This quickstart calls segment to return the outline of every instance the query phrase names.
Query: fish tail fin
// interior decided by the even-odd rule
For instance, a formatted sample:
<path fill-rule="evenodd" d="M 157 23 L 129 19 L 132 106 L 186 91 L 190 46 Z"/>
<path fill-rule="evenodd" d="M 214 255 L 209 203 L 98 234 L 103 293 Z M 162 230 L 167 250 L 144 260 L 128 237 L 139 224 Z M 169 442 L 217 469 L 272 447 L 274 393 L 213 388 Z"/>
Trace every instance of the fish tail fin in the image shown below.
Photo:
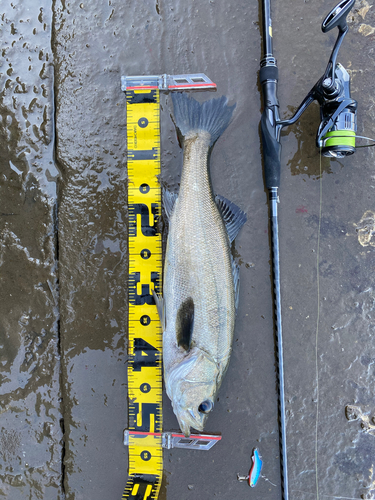
<path fill-rule="evenodd" d="M 203 130 L 209 132 L 211 136 L 210 145 L 211 147 L 224 131 L 230 122 L 235 105 L 231 106 L 227 106 L 227 99 L 225 96 L 215 99 L 211 99 L 201 104 L 199 102 L 183 93 L 172 93 L 172 98 L 174 110 L 175 124 L 184 138 L 190 131 L 199 130 Z"/>

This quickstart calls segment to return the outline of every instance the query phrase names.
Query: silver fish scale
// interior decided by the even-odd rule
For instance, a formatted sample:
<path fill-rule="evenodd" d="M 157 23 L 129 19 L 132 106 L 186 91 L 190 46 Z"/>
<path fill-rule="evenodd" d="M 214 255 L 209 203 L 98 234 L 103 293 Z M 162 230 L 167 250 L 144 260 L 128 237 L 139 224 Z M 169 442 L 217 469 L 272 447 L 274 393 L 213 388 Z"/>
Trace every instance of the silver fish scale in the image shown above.
<path fill-rule="evenodd" d="M 194 302 L 194 325 L 192 337 L 192 344 L 209 354 L 220 366 L 219 385 L 228 363 L 232 344 L 235 316 L 235 304 L 231 257 L 228 235 L 223 221 L 214 199 L 207 162 L 209 148 L 210 134 L 204 130 L 189 134 L 185 139 L 184 160 L 179 195 L 171 216 L 165 263 L 164 294 L 166 321 L 166 329 L 164 333 L 163 346 L 164 369 L 166 373 L 186 355 L 186 351 L 177 345 L 175 328 L 177 313 L 182 303 L 190 296 Z"/>

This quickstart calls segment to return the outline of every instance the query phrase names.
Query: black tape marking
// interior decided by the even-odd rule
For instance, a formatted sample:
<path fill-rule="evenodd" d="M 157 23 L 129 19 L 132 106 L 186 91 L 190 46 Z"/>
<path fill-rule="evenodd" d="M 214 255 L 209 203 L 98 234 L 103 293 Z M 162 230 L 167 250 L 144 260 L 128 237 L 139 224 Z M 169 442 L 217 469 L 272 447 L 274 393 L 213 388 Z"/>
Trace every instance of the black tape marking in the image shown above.
<path fill-rule="evenodd" d="M 156 498 L 156 494 L 160 480 L 159 476 L 150 474 L 136 474 L 128 477 L 127 484 L 122 498 L 132 500 L 147 500 L 152 498 Z M 151 492 L 145 499 L 146 490 L 149 485 L 153 486 Z M 134 486 L 138 484 L 139 485 L 137 493 L 133 496 L 132 493 Z"/>
<path fill-rule="evenodd" d="M 135 91 L 131 90 L 127 91 L 126 94 L 127 104 L 153 103 L 157 103 L 157 90 L 151 90 L 150 92 L 144 93 L 135 93 Z"/>
<path fill-rule="evenodd" d="M 160 351 L 150 344 L 141 338 L 134 338 L 134 354 L 131 360 L 133 368 L 133 371 L 141 371 L 142 367 L 154 367 L 159 365 L 161 361 L 161 355 Z"/>
<path fill-rule="evenodd" d="M 139 127 L 144 128 L 146 128 L 149 123 L 148 119 L 145 117 L 143 117 L 139 119 L 138 122 Z"/>
<path fill-rule="evenodd" d="M 143 450 L 140 455 L 141 459 L 145 461 L 149 461 L 152 457 L 152 454 L 147 450 Z"/>
<path fill-rule="evenodd" d="M 157 433 L 162 431 L 161 422 L 161 404 L 153 403 L 143 403 L 141 408 L 142 418 L 142 423 L 139 427 L 137 424 L 137 416 L 140 412 L 139 403 L 129 403 L 129 430 L 132 430 L 142 432 L 153 432 Z M 155 429 L 150 429 L 151 419 L 151 415 L 154 415 Z M 142 437 L 137 436 L 138 439 Z"/>
<path fill-rule="evenodd" d="M 131 160 L 157 160 L 159 157 L 159 151 L 157 147 L 154 147 L 150 150 L 128 150 L 128 159 Z"/>
<path fill-rule="evenodd" d="M 144 249 L 140 252 L 140 256 L 145 260 L 148 260 L 151 256 L 152 255 L 150 250 L 146 249 Z"/>
<path fill-rule="evenodd" d="M 143 304 L 153 305 L 155 304 L 154 299 L 150 291 L 150 284 L 141 284 L 141 293 L 142 294 L 138 295 L 137 290 L 137 283 L 140 283 L 140 272 L 134 272 L 129 274 L 129 303 L 133 305 L 145 305 Z M 156 293 L 159 293 L 160 283 L 160 273 L 156 271 L 151 273 L 151 282 L 154 283 L 154 288 Z"/>
<path fill-rule="evenodd" d="M 150 186 L 148 184 L 144 183 L 139 187 L 139 191 L 143 194 L 147 194 L 150 190 Z"/>
<path fill-rule="evenodd" d="M 155 221 L 151 227 L 149 221 L 150 217 L 149 208 L 146 204 L 129 204 L 129 237 L 137 237 L 137 215 L 141 215 L 141 230 L 143 235 L 147 237 L 151 237 L 156 236 L 159 232 L 157 226 L 158 221 L 160 216 L 160 204 L 156 203 L 151 203 L 151 212 Z"/>
<path fill-rule="evenodd" d="M 147 315 L 143 315 L 140 319 L 140 322 L 142 326 L 148 326 L 151 322 L 151 318 Z"/>
<path fill-rule="evenodd" d="M 141 392 L 145 394 L 149 393 L 151 391 L 151 387 L 150 384 L 149 384 L 145 382 L 146 383 L 142 383 L 140 387 Z"/>

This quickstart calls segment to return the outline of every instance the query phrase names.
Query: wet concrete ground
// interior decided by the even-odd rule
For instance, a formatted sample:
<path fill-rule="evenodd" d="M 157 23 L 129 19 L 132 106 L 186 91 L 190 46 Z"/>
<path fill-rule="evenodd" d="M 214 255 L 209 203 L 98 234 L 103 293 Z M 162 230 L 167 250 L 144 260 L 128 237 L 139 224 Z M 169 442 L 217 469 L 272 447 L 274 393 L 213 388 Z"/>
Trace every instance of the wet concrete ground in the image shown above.
<path fill-rule="evenodd" d="M 4 0 L 0 7 L 2 54 L 0 62 L 0 277 L 1 281 L 0 348 L 0 497 L 11 499 L 71 500 L 121 498 L 127 475 L 127 451 L 122 444 L 122 431 L 127 425 L 127 246 L 126 121 L 125 98 L 120 89 L 120 75 L 204 72 L 218 85 L 218 93 L 237 105 L 233 122 L 215 146 L 211 159 L 214 190 L 236 203 L 248 213 L 248 221 L 235 242 L 241 269 L 241 295 L 231 362 L 212 415 L 208 418 L 207 432 L 222 433 L 224 439 L 208 453 L 180 450 L 164 452 L 165 470 L 161 499 L 280 499 L 278 435 L 267 196 L 263 185 L 259 132 L 261 105 L 257 73 L 261 56 L 259 4 L 240 1 L 228 5 L 214 0 L 121 2 Z M 373 342 L 375 290 L 373 282 L 375 223 L 373 149 L 359 149 L 353 157 L 338 161 L 320 160 L 314 142 L 319 120 L 318 107 L 313 104 L 298 123 L 282 134 L 283 164 L 279 208 L 290 499 L 375 499 L 375 406 L 373 386 L 375 351 Z M 322 34 L 319 24 L 335 3 L 330 1 L 275 2 L 272 6 L 275 55 L 279 65 L 279 94 L 282 116 L 289 116 L 324 71 L 336 33 Z M 351 72 L 353 97 L 358 100 L 358 134 L 374 137 L 375 100 L 373 94 L 375 47 L 375 10 L 366 0 L 358 0 L 349 19 L 350 28 L 338 59 Z M 162 182 L 177 191 L 182 157 L 171 116 L 171 97 L 162 96 Z M 253 447 L 258 446 L 264 461 L 263 473 L 274 485 L 262 478 L 254 490 L 236 480 L 237 473 L 247 474 Z M 166 397 L 164 407 L 164 430 L 177 430 L 177 422 Z M 199 94 L 198 99 L 209 99 L 213 94 Z"/>

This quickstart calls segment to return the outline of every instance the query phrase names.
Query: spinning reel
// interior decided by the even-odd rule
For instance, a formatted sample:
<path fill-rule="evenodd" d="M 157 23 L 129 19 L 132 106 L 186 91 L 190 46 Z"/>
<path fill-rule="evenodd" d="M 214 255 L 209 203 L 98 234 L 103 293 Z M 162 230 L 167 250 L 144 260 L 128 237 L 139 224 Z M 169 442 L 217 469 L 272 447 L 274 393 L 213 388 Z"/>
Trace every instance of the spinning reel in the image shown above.
<path fill-rule="evenodd" d="M 323 156 L 341 158 L 353 154 L 355 150 L 355 138 L 357 127 L 357 102 L 350 96 L 350 76 L 343 66 L 337 62 L 338 51 L 348 30 L 347 17 L 356 0 L 342 0 L 339 4 L 331 10 L 322 23 L 321 29 L 325 34 L 337 26 L 339 32 L 327 66 L 323 75 L 317 82 L 301 103 L 293 117 L 287 120 L 280 120 L 275 105 L 277 100 L 276 93 L 276 84 L 273 88 L 271 81 L 271 72 L 276 70 L 276 82 L 277 80 L 277 68 L 275 59 L 266 54 L 261 63 L 261 82 L 264 89 L 264 95 L 272 98 L 274 121 L 272 125 L 273 131 L 273 140 L 280 141 L 280 131 L 284 127 L 295 123 L 306 109 L 314 100 L 319 101 L 321 120 L 317 133 L 316 144 L 320 148 Z M 270 105 L 265 100 L 265 108 Z"/>
<path fill-rule="evenodd" d="M 322 23 L 322 31 L 326 33 L 338 26 L 339 33 L 325 72 L 302 102 L 292 119 L 278 122 L 278 126 L 283 127 L 294 123 L 314 99 L 320 103 L 321 120 L 316 139 L 317 147 L 322 148 L 322 156 L 341 158 L 353 154 L 355 150 L 355 135 L 357 128 L 357 102 L 350 97 L 350 76 L 343 66 L 336 62 L 339 49 L 348 29 L 346 18 L 356 0 L 342 0 L 326 17 Z"/>

